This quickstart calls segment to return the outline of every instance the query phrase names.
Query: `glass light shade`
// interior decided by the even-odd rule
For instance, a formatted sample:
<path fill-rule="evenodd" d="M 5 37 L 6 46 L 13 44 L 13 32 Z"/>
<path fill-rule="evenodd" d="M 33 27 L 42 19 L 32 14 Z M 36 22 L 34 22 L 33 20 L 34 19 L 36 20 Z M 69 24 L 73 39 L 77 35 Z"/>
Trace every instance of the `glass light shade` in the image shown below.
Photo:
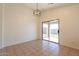
<path fill-rule="evenodd" d="M 33 11 L 34 16 L 35 15 L 39 15 L 37 16 L 41 15 L 41 11 L 37 9 Z"/>

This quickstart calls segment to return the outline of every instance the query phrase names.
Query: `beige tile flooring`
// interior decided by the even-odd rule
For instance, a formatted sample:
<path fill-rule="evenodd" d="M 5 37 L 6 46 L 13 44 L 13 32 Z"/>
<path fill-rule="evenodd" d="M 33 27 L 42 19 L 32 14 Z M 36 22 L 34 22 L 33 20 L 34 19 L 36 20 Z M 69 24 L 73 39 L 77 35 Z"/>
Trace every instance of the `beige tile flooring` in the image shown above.
<path fill-rule="evenodd" d="M 7 47 L 1 50 L 0 51 L 0 55 L 3 56 L 79 56 L 79 50 L 68 47 L 64 46 L 54 43 L 42 40 L 34 40 L 32 41 L 20 44 Z"/>

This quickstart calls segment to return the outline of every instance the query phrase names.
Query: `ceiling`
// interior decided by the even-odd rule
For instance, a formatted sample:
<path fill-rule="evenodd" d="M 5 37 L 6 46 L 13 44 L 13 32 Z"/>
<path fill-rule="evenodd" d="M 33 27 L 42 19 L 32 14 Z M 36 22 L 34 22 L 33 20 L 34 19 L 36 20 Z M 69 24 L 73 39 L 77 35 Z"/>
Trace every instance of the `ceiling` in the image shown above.
<path fill-rule="evenodd" d="M 38 9 L 42 11 L 42 10 L 46 10 L 52 8 L 58 7 L 62 6 L 69 5 L 69 3 L 38 3 Z M 36 3 L 28 3 L 24 5 L 28 5 L 26 6 L 29 7 L 31 9 L 35 10 L 36 8 Z"/>

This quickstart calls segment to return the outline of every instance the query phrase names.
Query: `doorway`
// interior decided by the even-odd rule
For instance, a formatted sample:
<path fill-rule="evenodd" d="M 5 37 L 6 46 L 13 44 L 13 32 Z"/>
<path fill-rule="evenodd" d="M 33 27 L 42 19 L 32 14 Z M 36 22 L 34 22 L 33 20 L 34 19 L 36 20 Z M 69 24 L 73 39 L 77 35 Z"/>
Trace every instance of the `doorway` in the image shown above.
<path fill-rule="evenodd" d="M 52 42 L 59 43 L 59 20 L 54 20 L 50 21 L 47 21 L 43 22 L 42 28 L 43 26 L 43 40 L 51 41 Z"/>

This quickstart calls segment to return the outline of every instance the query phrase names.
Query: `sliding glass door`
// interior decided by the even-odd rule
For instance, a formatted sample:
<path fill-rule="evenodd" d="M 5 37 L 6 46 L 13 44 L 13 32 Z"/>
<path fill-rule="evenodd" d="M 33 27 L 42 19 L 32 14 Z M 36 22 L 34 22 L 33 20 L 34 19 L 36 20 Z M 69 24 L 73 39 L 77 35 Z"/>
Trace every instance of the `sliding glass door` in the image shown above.
<path fill-rule="evenodd" d="M 59 21 L 55 20 L 48 23 L 50 23 L 49 31 L 49 35 L 50 39 L 48 40 L 58 43 L 58 30 L 59 32 L 58 26 L 58 22 Z"/>
<path fill-rule="evenodd" d="M 44 22 L 46 23 L 43 23 L 43 39 L 45 40 L 49 40 L 48 37 L 48 22 Z"/>
<path fill-rule="evenodd" d="M 58 43 L 59 39 L 58 38 L 59 28 L 59 24 L 58 20 L 52 20 L 54 21 L 43 22 L 43 40 L 46 40 Z"/>

